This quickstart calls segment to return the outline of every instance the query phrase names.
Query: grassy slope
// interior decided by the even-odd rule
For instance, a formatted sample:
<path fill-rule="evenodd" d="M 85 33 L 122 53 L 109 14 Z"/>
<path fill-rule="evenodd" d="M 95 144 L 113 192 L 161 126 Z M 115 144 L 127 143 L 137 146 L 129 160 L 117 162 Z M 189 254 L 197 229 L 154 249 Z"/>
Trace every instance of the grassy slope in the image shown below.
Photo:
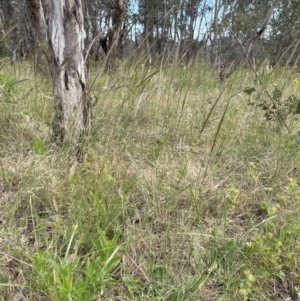
<path fill-rule="evenodd" d="M 0 189 L 0 300 L 8 300 L 21 294 L 28 300 L 101 300 L 122 300 L 263 300 L 274 295 L 274 285 L 278 292 L 300 288 L 299 268 L 300 250 L 299 228 L 300 208 L 300 185 L 299 118 L 293 114 L 285 120 L 290 132 L 276 121 L 266 121 L 261 107 L 248 106 L 250 96 L 252 100 L 269 99 L 252 71 L 239 71 L 225 83 L 218 82 L 208 67 L 195 64 L 186 65 L 146 66 L 129 62 L 119 73 L 109 76 L 93 69 L 90 76 L 95 103 L 92 135 L 85 145 L 83 163 L 78 163 L 68 156 L 67 150 L 59 149 L 50 143 L 53 102 L 49 77 L 34 76 L 31 64 L 23 62 L 13 70 L 7 67 L 2 69 L 0 87 L 0 152 L 1 156 Z M 259 72 L 264 84 L 272 94 L 275 82 L 284 95 L 283 99 L 300 94 L 296 70 L 279 70 L 269 74 Z M 256 87 L 256 92 L 249 96 L 242 92 L 247 87 Z M 115 284 L 109 283 L 109 279 L 117 280 Z M 26 80 L 11 86 L 15 81 Z"/>

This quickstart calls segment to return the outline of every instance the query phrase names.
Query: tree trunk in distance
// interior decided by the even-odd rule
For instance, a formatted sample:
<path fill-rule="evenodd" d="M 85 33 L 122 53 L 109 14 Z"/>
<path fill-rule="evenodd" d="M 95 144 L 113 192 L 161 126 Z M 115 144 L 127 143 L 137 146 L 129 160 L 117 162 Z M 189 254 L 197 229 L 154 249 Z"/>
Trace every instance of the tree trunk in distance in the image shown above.
<path fill-rule="evenodd" d="M 45 21 L 44 14 L 41 2 L 41 0 L 26 0 L 26 3 L 31 15 L 33 26 L 35 30 L 35 65 L 38 71 L 42 71 L 46 68 L 48 63 L 45 56 L 43 52 L 44 49 L 44 51 L 48 48 L 47 37 L 46 23 Z"/>
<path fill-rule="evenodd" d="M 218 23 L 219 11 L 219 0 L 215 0 L 215 4 L 214 19 L 214 31 L 213 50 L 213 66 L 218 72 L 218 68 L 220 67 L 220 53 L 218 37 L 219 33 Z"/>
<path fill-rule="evenodd" d="M 105 68 L 107 72 L 108 72 L 114 69 L 115 67 L 117 53 L 119 41 L 119 38 L 122 24 L 125 6 L 124 8 L 124 0 L 115 0 L 114 8 L 113 23 L 112 29 L 110 35 L 109 33 L 108 51 L 106 64 Z"/>
<path fill-rule="evenodd" d="M 147 8 L 145 8 L 144 17 L 144 32 L 143 32 L 145 44 L 145 50 L 148 60 L 148 58 L 150 54 L 149 36 L 149 27 L 148 12 Z M 150 59 L 151 61 L 151 58 Z"/>
<path fill-rule="evenodd" d="M 49 40 L 51 55 L 51 68 L 55 105 L 55 115 L 53 125 L 53 137 L 58 144 L 67 143 L 73 145 L 77 148 L 83 134 L 87 134 L 90 128 L 91 122 L 91 104 L 89 94 L 87 72 L 87 68 L 84 56 L 84 20 L 82 2 L 81 0 L 49 0 L 50 15 L 49 22 Z"/>

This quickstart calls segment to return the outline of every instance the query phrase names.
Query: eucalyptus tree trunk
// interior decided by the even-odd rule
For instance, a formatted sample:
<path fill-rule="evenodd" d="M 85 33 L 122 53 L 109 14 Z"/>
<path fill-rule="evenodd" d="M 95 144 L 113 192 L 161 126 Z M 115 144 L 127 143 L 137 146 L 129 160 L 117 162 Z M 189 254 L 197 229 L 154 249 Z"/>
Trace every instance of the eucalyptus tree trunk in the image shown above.
<path fill-rule="evenodd" d="M 168 19 L 167 5 L 166 0 L 163 0 L 163 12 L 161 24 L 161 36 L 160 40 L 161 46 L 161 53 L 165 53 L 166 47 L 168 42 L 167 39 L 167 17 Z"/>
<path fill-rule="evenodd" d="M 178 28 L 178 9 L 174 7 L 173 6 L 174 17 L 174 21 L 173 36 L 173 49 L 175 49 L 177 40 Z"/>
<path fill-rule="evenodd" d="M 48 47 L 47 38 L 46 22 L 45 21 L 44 14 L 41 2 L 41 0 L 26 0 L 27 6 L 31 14 L 31 17 L 33 25 L 35 32 L 35 54 L 36 56 L 35 61 L 36 67 L 38 71 L 44 71 L 47 66 L 47 61 L 43 52 Z"/>
<path fill-rule="evenodd" d="M 149 27 L 148 12 L 147 8 L 145 8 L 144 17 L 144 33 L 143 31 L 145 46 L 145 50 L 147 57 L 150 55 L 150 51 L 149 38 Z"/>
<path fill-rule="evenodd" d="M 212 47 L 213 53 L 213 66 L 217 71 L 220 66 L 220 50 L 218 37 L 219 33 L 218 23 L 219 7 L 220 5 L 219 0 L 215 0 L 214 20 L 214 32 L 213 49 Z"/>
<path fill-rule="evenodd" d="M 51 55 L 51 67 L 55 105 L 55 114 L 53 126 L 53 135 L 57 143 L 69 143 L 77 147 L 81 137 L 89 131 L 91 122 L 91 106 L 89 93 L 86 62 L 84 56 L 84 18 L 83 13 L 82 0 L 49 0 L 50 17 L 49 20 L 49 40 Z"/>
<path fill-rule="evenodd" d="M 193 45 L 195 41 L 194 42 L 195 26 L 195 21 L 197 16 L 198 6 L 198 1 L 192 0 L 190 0 L 190 1 L 187 8 L 187 13 L 189 17 L 188 30 L 189 33 L 188 38 L 188 44 L 187 58 L 188 62 L 195 54 L 195 50 Z"/>
<path fill-rule="evenodd" d="M 119 40 L 121 29 L 124 13 L 125 6 L 124 5 L 124 0 L 115 0 L 114 8 L 113 21 L 112 28 L 109 39 L 108 48 L 107 58 L 106 65 L 105 67 L 106 71 L 110 71 L 114 69 L 115 67 L 117 52 L 119 44 Z"/>

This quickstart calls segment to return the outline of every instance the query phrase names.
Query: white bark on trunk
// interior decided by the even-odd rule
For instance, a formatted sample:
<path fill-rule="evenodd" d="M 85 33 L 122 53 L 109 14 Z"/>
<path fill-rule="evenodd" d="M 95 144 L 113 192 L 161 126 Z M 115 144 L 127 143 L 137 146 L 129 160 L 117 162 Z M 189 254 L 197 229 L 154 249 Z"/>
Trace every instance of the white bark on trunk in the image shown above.
<path fill-rule="evenodd" d="M 91 121 L 90 104 L 90 99 L 88 95 L 88 87 L 87 70 L 84 58 L 84 20 L 82 4 L 82 0 L 49 0 L 50 15 L 49 22 L 49 36 L 52 65 L 52 74 L 55 105 L 55 116 L 53 126 L 53 134 L 58 142 L 76 144 L 79 142 L 81 135 L 89 130 Z"/>

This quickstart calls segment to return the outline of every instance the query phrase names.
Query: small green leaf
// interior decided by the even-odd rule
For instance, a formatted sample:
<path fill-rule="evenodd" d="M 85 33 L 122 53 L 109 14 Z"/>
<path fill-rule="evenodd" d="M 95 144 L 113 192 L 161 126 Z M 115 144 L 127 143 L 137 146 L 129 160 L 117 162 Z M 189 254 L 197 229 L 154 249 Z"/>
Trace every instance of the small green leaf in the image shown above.
<path fill-rule="evenodd" d="M 265 201 L 261 201 L 260 204 L 261 209 L 266 210 L 268 207 L 267 203 Z"/>
<path fill-rule="evenodd" d="M 282 90 L 281 92 L 276 86 L 273 92 L 273 100 L 279 100 L 280 97 L 281 99 L 282 94 Z"/>
<path fill-rule="evenodd" d="M 157 145 L 159 146 L 163 145 L 163 142 L 159 139 L 157 139 L 156 142 Z"/>
<path fill-rule="evenodd" d="M 265 113 L 265 116 L 266 120 L 271 120 L 272 118 L 272 117 L 269 113 Z"/>
<path fill-rule="evenodd" d="M 46 149 L 45 145 L 43 141 L 39 139 L 35 139 L 33 143 L 33 150 L 39 155 L 43 155 L 45 153 Z"/>
<path fill-rule="evenodd" d="M 244 89 L 243 92 L 244 92 L 248 95 L 250 95 L 255 91 L 257 90 L 253 87 L 248 87 Z"/>
<path fill-rule="evenodd" d="M 116 285 L 120 282 L 118 280 L 110 279 L 105 279 L 104 281 L 106 285 Z"/>
<path fill-rule="evenodd" d="M 120 256 L 116 256 L 112 258 L 106 263 L 106 272 L 107 274 L 111 273 L 114 269 L 119 263 L 121 261 L 121 257 Z"/>

